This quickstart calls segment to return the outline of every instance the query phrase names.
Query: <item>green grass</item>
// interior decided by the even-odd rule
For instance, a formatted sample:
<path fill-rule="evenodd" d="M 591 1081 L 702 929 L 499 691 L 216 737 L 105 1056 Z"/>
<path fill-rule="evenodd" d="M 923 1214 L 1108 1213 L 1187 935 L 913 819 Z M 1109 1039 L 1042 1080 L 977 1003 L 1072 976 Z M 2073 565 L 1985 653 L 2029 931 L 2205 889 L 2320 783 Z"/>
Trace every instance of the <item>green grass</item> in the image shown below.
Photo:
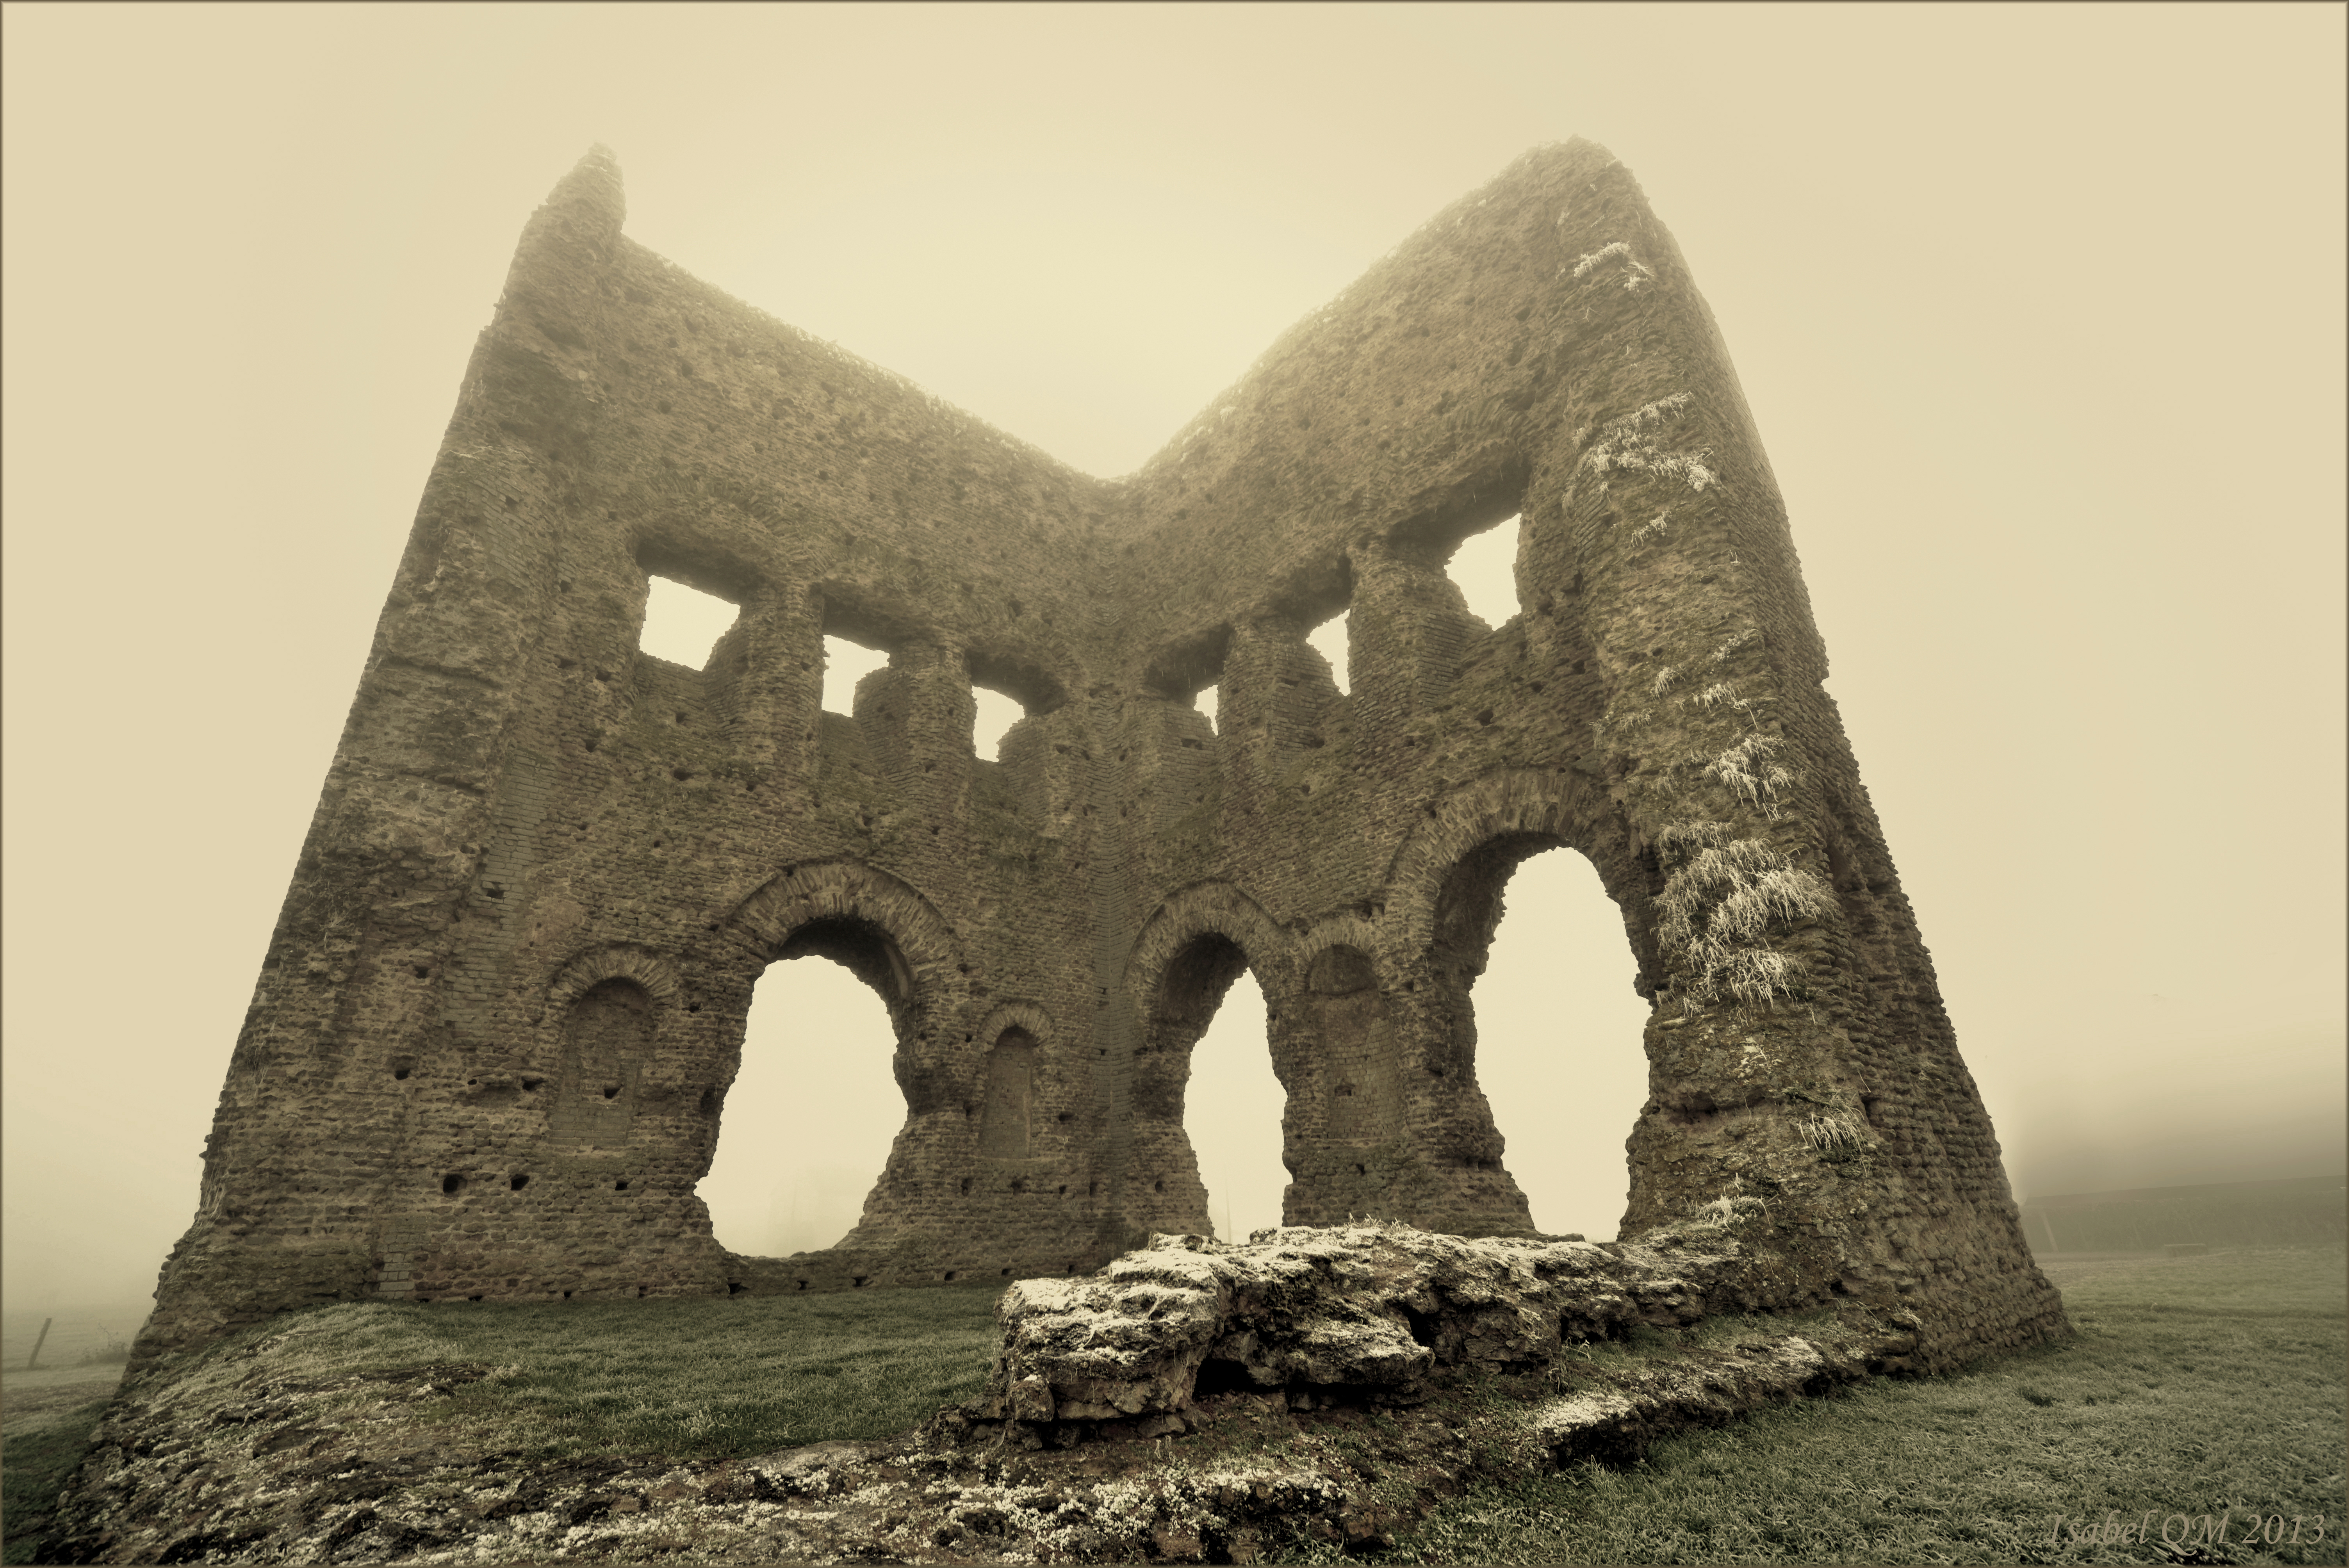
<path fill-rule="evenodd" d="M 233 1398 L 260 1344 L 273 1375 L 296 1381 L 332 1382 L 349 1374 L 450 1367 L 490 1369 L 419 1415 L 473 1449 L 537 1459 L 659 1454 L 681 1460 L 719 1460 L 826 1439 L 892 1437 L 978 1391 L 995 1355 L 998 1284 L 773 1297 L 508 1305 L 351 1304 L 274 1320 L 222 1340 L 181 1368 L 175 1398 Z M 104 1401 L 58 1415 L 37 1430 L 9 1436 L 0 1455 L 7 1531 L 6 1563 L 31 1562 L 40 1521 L 88 1446 Z M 366 1406 L 383 1391 L 380 1382 L 321 1398 L 318 1408 Z"/>
<path fill-rule="evenodd" d="M 2158 1544 L 2090 1545 L 2056 1535 L 2058 1518 L 2096 1523 L 2236 1510 L 2228 1562 L 2343 1563 L 2344 1256 L 2339 1248 L 2224 1253 L 2113 1270 L 2065 1290 L 2078 1337 L 1937 1379 L 1874 1382 L 1655 1445 L 1638 1465 L 1593 1466 L 1455 1499 L 1371 1560 L 1397 1563 L 2089 1563 L 2158 1561 Z M 470 1449 L 555 1460 L 604 1455 L 712 1461 L 829 1439 L 886 1438 L 977 1391 L 995 1354 L 992 1285 L 778 1297 L 529 1305 L 350 1305 L 275 1320 L 216 1345 L 180 1371 L 173 1399 L 235 1401 L 259 1347 L 273 1377 L 317 1387 L 324 1404 L 369 1405 L 382 1384 L 345 1387 L 348 1373 L 463 1367 L 487 1373 L 415 1409 Z M 5 1510 L 12 1532 L 36 1522 L 86 1444 L 98 1405 L 6 1439 Z M 1594 1358 L 1670 1356 L 1753 1332 L 1754 1326 L 1726 1320 L 1589 1348 Z M 2325 1542 L 2241 1550 L 2245 1515 L 2324 1518 Z"/>
<path fill-rule="evenodd" d="M 2233 1553 L 2212 1553 L 2212 1562 L 2344 1563 L 2344 1283 L 2338 1248 L 2228 1253 L 2112 1272 L 2064 1291 L 2078 1337 L 1938 1379 L 1876 1382 L 1755 1415 L 1720 1430 L 1664 1440 L 1630 1468 L 1586 1464 L 1552 1478 L 1474 1491 L 1442 1509 L 1371 1561 L 1396 1563 L 2110 1563 L 2158 1561 L 2159 1532 L 2167 1516 L 2234 1513 Z M 2057 1521 L 2102 1525 L 2109 1512 L 2132 1527 L 2154 1515 L 2144 1544 L 2074 1542 Z M 2301 1517 L 2302 1542 L 2243 1547 L 2245 1515 Z M 2321 1514 L 2324 1541 L 2306 1539 Z"/>
<path fill-rule="evenodd" d="M 471 1306 L 356 1305 L 319 1315 L 350 1315 L 335 1331 L 372 1340 L 364 1360 L 382 1367 L 454 1363 L 495 1368 L 432 1408 L 431 1419 L 465 1428 L 466 1442 L 537 1459 L 657 1454 L 685 1460 L 719 1460 L 827 1439 L 878 1439 L 896 1434 L 978 1391 L 994 1358 L 996 1285 L 721 1300 Z"/>
<path fill-rule="evenodd" d="M 0 1446 L 0 1515 L 8 1532 L 0 1562 L 12 1564 L 36 1563 L 37 1536 L 63 1483 L 86 1453 L 106 1401 L 102 1399 L 63 1412 L 29 1430 L 8 1435 Z"/>

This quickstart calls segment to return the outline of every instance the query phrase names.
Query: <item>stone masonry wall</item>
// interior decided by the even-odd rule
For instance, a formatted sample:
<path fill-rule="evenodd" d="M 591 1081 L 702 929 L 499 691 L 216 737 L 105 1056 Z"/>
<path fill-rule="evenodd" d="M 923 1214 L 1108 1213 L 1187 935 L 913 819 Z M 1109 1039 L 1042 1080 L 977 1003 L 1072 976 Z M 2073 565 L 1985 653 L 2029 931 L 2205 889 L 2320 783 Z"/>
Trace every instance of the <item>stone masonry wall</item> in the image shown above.
<path fill-rule="evenodd" d="M 1597 146 L 1540 148 L 1413 234 L 1125 480 L 1093 480 L 693 279 L 626 239 L 617 169 L 596 149 L 527 224 L 497 314 L 476 347 L 224 1084 L 195 1222 L 165 1265 L 141 1358 L 279 1309 L 354 1297 L 522 1299 L 827 1288 L 1092 1270 L 1143 1233 L 1211 1230 L 1182 1115 L 1191 1048 L 1243 968 L 1263 987 L 1285 1111 L 1288 1223 L 1373 1215 L 1470 1236 L 1532 1232 L 1477 1078 L 1473 992 L 1516 862 L 1558 843 L 1588 856 L 1619 906 L 1648 999 L 1651 1094 L 1633 1131 L 1627 1235 L 1701 1215 L 1761 1217 L 1790 1305 L 1847 1295 L 1913 1310 L 1932 1361 L 2060 1332 L 2060 1306 L 2024 1249 L 1992 1138 L 1832 703 L 1784 511 L 1713 321 L 1630 174 Z M 857 1228 L 830 1253 L 751 1260 L 719 1248 L 700 1200 L 760 972 L 803 956 L 844 963 L 887 1003 L 906 1119 Z M 740 618 L 698 671 L 637 649 L 651 573 L 732 600 Z M 1520 614 L 1496 628 L 1470 614 L 1443 568 L 1463 538 L 1516 515 Z M 845 717 L 819 710 L 826 634 L 888 650 Z M 1014 696 L 1026 712 L 989 763 L 972 748 L 975 683 Z M 1349 692 L 1304 639 L 1346 614 Z"/>

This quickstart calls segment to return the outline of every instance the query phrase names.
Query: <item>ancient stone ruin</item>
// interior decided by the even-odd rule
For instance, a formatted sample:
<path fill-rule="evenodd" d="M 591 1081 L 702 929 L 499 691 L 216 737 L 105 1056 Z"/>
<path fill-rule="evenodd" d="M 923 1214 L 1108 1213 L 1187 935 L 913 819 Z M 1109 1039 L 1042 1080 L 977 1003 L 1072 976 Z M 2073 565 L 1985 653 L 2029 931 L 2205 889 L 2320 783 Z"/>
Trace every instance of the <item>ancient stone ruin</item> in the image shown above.
<path fill-rule="evenodd" d="M 1597 867 L 1638 964 L 1652 1091 L 1630 1134 L 1627 1238 L 1695 1222 L 1734 1233 L 1745 1309 L 1858 1298 L 1903 1314 L 1929 1366 L 2062 1331 L 2060 1305 L 2026 1253 L 1993 1139 L 1833 705 L 1782 504 L 1713 319 L 1628 170 L 1581 141 L 1534 150 L 1399 246 L 1127 480 L 1092 479 L 692 278 L 625 237 L 618 170 L 595 149 L 533 215 L 465 378 L 226 1078 L 194 1222 L 164 1267 L 142 1361 L 274 1312 L 323 1302 L 718 1295 L 1087 1273 L 1154 1233 L 1212 1230 L 1183 1118 L 1189 1052 L 1244 967 L 1263 988 L 1281 1083 L 1288 1225 L 1372 1216 L 1454 1236 L 1534 1236 L 1478 1079 L 1473 988 L 1517 862 L 1564 843 Z M 906 1118 L 856 1228 L 832 1252 L 762 1260 L 722 1249 L 697 1193 L 728 1117 L 753 983 L 770 963 L 813 954 L 843 963 L 886 1001 Z M 740 615 L 698 671 L 638 650 L 650 574 L 727 598 Z M 1519 516 L 1518 614 L 1494 627 L 1469 614 L 1444 567 L 1463 539 Z M 820 707 L 825 636 L 888 651 L 845 717 Z M 973 752 L 974 686 L 1025 708 L 992 762 Z M 1307 634 L 1343 614 L 1351 684 L 1344 696 Z M 1557 1136 L 1616 1138 L 1556 1106 Z"/>

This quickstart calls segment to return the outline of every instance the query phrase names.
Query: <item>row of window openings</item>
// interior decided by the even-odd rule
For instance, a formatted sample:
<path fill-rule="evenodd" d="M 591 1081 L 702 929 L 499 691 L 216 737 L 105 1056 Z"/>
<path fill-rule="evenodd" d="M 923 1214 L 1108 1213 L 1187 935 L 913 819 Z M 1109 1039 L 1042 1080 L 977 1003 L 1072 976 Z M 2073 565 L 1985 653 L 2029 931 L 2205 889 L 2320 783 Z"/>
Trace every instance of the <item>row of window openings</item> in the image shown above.
<path fill-rule="evenodd" d="M 696 670 L 705 666 L 714 645 L 732 625 L 740 611 L 735 604 L 665 577 L 654 574 L 639 645 L 645 653 Z M 1460 543 L 1447 565 L 1447 573 L 1461 591 L 1470 611 L 1492 625 L 1501 624 L 1518 611 L 1514 574 L 1520 520 L 1516 516 Z M 825 636 L 823 707 L 829 712 L 851 714 L 856 682 L 888 664 L 887 651 L 866 648 L 840 637 Z M 977 686 L 974 744 L 978 756 L 995 759 L 1001 738 L 1025 712 L 1016 698 Z M 1328 662 L 1340 693 L 1349 690 L 1346 618 L 1341 613 L 1312 632 L 1307 640 Z M 1208 686 L 1195 696 L 1195 707 L 1216 724 L 1218 687 Z"/>

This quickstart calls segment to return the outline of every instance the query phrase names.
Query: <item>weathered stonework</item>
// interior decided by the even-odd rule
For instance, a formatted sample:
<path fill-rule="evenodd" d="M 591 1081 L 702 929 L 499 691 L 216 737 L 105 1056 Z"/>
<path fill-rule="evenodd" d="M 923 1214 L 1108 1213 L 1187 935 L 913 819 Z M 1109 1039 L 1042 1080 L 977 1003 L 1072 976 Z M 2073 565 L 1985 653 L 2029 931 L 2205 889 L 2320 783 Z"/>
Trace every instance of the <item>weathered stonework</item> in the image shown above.
<path fill-rule="evenodd" d="M 1477 1076 L 1472 988 L 1520 859 L 1566 843 L 1596 865 L 1639 963 L 1652 1091 L 1631 1133 L 1627 1237 L 1700 1218 L 1735 1222 L 1778 1307 L 1852 1296 L 1914 1315 L 1923 1366 L 2060 1332 L 2058 1298 L 2029 1263 L 1993 1140 L 1835 711 L 1780 500 L 1712 317 L 1627 170 L 1592 144 L 1537 149 L 1401 245 L 1126 480 L 1080 475 L 889 376 L 718 293 L 626 239 L 617 169 L 595 150 L 533 215 L 466 377 L 228 1072 L 194 1224 L 165 1264 L 141 1361 L 277 1310 L 336 1300 L 667 1295 L 1086 1272 L 1150 1232 L 1207 1233 L 1207 1204 L 1182 1123 L 1189 1051 L 1243 966 L 1268 998 L 1294 1226 L 1372 1214 L 1455 1235 L 1532 1234 Z M 845 963 L 888 1004 L 907 1117 L 858 1226 L 834 1251 L 777 1261 L 729 1254 L 700 1202 L 756 978 L 770 962 L 813 954 Z M 637 650 L 650 573 L 734 601 L 741 615 L 698 672 Z M 1495 628 L 1469 614 L 1443 566 L 1462 538 L 1522 513 L 1517 616 Z M 889 650 L 846 717 L 819 710 L 826 634 Z M 995 763 L 973 754 L 974 682 L 1024 705 Z M 1305 636 L 1348 614 L 1350 696 Z M 1216 727 L 1191 702 L 1219 684 Z"/>
<path fill-rule="evenodd" d="M 1021 1281 L 997 1301 L 1004 1353 L 985 1392 L 888 1439 L 829 1441 L 722 1460 L 676 1455 L 547 1455 L 480 1408 L 451 1420 L 450 1396 L 510 1370 L 478 1362 L 387 1363 L 386 1306 L 357 1303 L 252 1329 L 125 1384 L 43 1540 L 42 1561 L 63 1563 L 643 1561 L 655 1556 L 824 1562 L 1253 1562 L 1303 1547 L 1385 1545 L 1439 1501 L 1475 1487 L 1515 1484 L 1584 1460 L 1629 1460 L 1657 1439 L 1909 1365 L 1918 1343 L 1914 1314 L 1850 1302 L 1795 1315 L 1744 1312 L 1782 1295 L 1772 1252 L 1743 1238 L 1769 1225 L 1750 1214 L 1669 1225 L 1625 1245 L 1432 1234 L 1392 1223 L 1276 1230 L 1246 1245 L 1164 1235 L 1090 1279 Z"/>

